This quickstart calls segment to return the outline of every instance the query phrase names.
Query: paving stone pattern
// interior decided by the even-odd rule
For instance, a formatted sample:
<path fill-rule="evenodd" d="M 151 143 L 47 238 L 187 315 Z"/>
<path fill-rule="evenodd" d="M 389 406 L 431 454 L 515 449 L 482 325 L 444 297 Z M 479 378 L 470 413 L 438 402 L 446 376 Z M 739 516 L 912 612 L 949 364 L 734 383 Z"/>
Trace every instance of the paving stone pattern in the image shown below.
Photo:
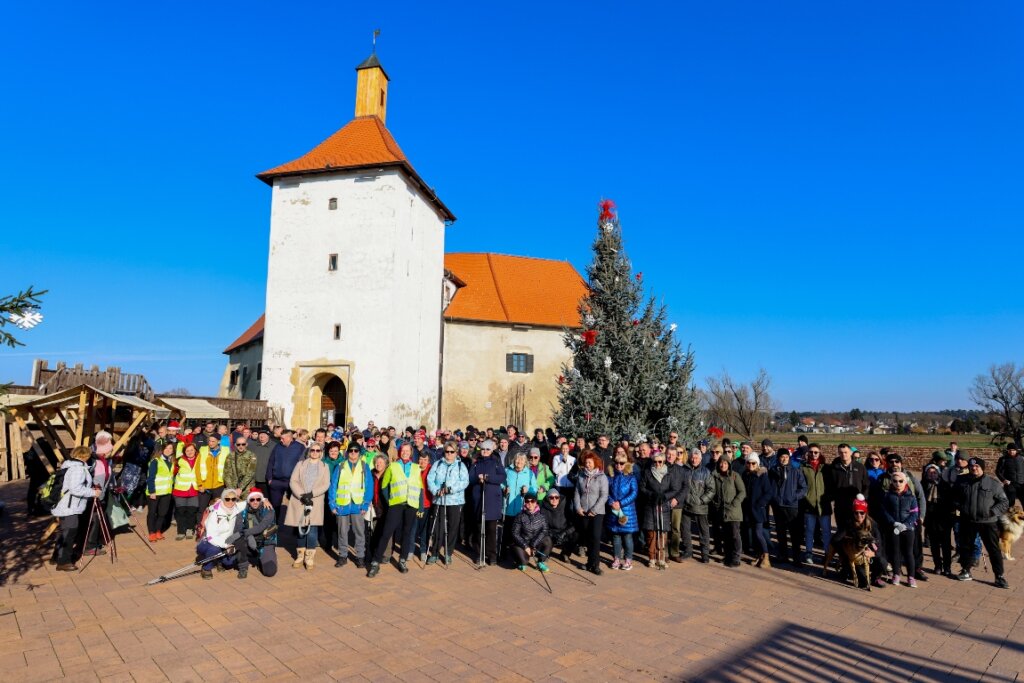
<path fill-rule="evenodd" d="M 321 553 L 315 571 L 292 570 L 286 550 L 278 549 L 281 571 L 271 580 L 252 572 L 245 582 L 229 571 L 203 582 L 197 574 L 149 588 L 145 582 L 190 562 L 193 550 L 187 541 L 162 540 L 153 556 L 136 535 L 118 535 L 118 563 L 99 556 L 82 573 L 62 573 L 28 558 L 46 518 L 26 523 L 21 512 L 24 483 L 0 486 L 0 497 L 9 503 L 0 538 L 5 565 L 0 588 L 0 615 L 0 679 L 5 683 L 64 680 L 209 682 L 240 680 L 373 681 L 652 681 L 1015 681 L 1024 669 L 1024 637 L 1021 632 L 1024 573 L 1010 562 L 1011 591 L 993 589 L 991 573 L 978 572 L 978 581 L 962 584 L 936 576 L 916 590 L 902 587 L 864 592 L 818 576 L 818 571 L 760 570 L 746 564 L 738 570 L 688 561 L 662 572 L 640 566 L 630 572 L 606 570 L 593 586 L 557 565 L 550 575 L 551 595 L 538 574 L 493 567 L 478 571 L 458 558 L 451 569 L 415 564 L 405 577 L 388 565 L 371 581 L 351 564 L 339 570 Z"/>

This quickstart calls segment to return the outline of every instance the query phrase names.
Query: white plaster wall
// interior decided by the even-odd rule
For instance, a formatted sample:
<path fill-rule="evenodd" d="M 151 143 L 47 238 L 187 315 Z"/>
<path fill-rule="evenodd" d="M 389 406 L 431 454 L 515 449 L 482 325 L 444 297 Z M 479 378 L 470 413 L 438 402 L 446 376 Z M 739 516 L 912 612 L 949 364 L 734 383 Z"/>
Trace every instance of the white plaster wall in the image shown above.
<path fill-rule="evenodd" d="M 350 414 L 357 422 L 397 423 L 410 418 L 410 413 L 436 421 L 444 231 L 444 221 L 418 194 L 400 171 L 392 169 L 371 174 L 344 173 L 275 179 L 273 185 L 263 364 L 262 398 L 284 410 L 286 423 L 292 412 L 294 368 L 303 362 L 320 361 L 351 365 Z M 339 254 L 338 271 L 328 272 L 328 254 Z M 341 324 L 341 340 L 333 339 L 334 324 Z M 338 210 L 328 210 L 329 198 L 338 198 Z"/>
<path fill-rule="evenodd" d="M 531 430 L 536 427 L 546 427 L 551 424 L 552 406 L 557 406 L 557 379 L 561 371 L 561 364 L 572 357 L 563 344 L 563 330 L 548 328 L 517 329 L 507 325 L 445 321 L 443 412 L 442 421 L 444 427 L 453 429 L 472 424 L 479 427 L 506 424 L 509 395 L 519 384 L 524 384 L 527 424 L 518 426 Z M 511 373 L 506 371 L 506 353 L 526 353 L 534 355 L 534 373 Z"/>

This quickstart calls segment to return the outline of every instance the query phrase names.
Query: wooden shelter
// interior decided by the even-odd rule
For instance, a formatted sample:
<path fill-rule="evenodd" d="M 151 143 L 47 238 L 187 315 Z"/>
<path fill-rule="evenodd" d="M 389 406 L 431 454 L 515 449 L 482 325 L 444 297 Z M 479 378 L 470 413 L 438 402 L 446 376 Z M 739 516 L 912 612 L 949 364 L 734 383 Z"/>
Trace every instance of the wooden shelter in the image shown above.
<path fill-rule="evenodd" d="M 168 415 L 167 410 L 136 396 L 112 394 L 87 384 L 83 384 L 47 395 L 13 395 L 4 397 L 0 404 L 0 464 L 6 469 L 0 476 L 0 480 L 20 479 L 26 476 L 23 454 L 32 450 L 49 472 L 54 472 L 54 465 L 47 453 L 52 453 L 58 464 L 68 457 L 72 448 L 81 445 L 89 446 L 94 434 L 104 429 L 114 437 L 112 457 L 118 456 L 136 433 L 153 420 Z"/>

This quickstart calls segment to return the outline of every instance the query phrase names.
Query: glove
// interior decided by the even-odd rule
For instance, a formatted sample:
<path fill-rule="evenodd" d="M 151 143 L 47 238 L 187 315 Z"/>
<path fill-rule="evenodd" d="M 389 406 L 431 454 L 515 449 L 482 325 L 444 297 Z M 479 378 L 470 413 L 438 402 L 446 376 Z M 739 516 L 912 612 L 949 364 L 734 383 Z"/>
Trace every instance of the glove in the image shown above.
<path fill-rule="evenodd" d="M 893 528 L 894 535 L 899 535 L 908 528 L 905 525 L 901 523 L 896 523 Z"/>
<path fill-rule="evenodd" d="M 313 497 L 312 493 L 306 493 L 299 497 L 301 503 L 305 506 L 313 506 Z"/>

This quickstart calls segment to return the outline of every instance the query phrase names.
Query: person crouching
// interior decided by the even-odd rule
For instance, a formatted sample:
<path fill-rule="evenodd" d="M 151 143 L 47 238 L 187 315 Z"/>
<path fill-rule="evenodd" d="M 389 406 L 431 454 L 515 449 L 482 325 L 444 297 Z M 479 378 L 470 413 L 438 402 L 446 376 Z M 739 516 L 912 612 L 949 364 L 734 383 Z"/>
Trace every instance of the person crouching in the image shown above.
<path fill-rule="evenodd" d="M 276 553 L 277 533 L 265 534 L 275 524 L 276 516 L 272 506 L 266 503 L 262 491 L 257 487 L 253 487 L 249 493 L 246 506 L 236 518 L 234 534 L 238 536 L 234 541 L 238 566 L 238 579 L 246 579 L 249 566 L 255 563 L 263 576 L 272 577 L 276 574 L 278 569 Z"/>
<path fill-rule="evenodd" d="M 211 505 L 204 513 L 200 526 L 199 541 L 197 545 L 197 558 L 206 560 L 202 567 L 201 575 L 203 579 L 212 579 L 214 564 L 221 571 L 235 564 L 236 560 L 232 555 L 222 558 L 219 562 L 209 559 L 231 547 L 232 552 L 237 517 L 242 513 L 242 507 L 238 504 L 239 494 L 233 489 L 223 489 L 219 500 Z"/>
<path fill-rule="evenodd" d="M 512 545 L 511 549 L 519 570 L 525 571 L 529 558 L 536 557 L 538 569 L 543 572 L 547 572 L 548 568 L 545 562 L 552 548 L 552 542 L 548 532 L 547 520 L 545 516 L 540 510 L 536 494 L 528 491 L 523 497 L 523 507 L 521 511 L 516 517 L 512 525 Z"/>

